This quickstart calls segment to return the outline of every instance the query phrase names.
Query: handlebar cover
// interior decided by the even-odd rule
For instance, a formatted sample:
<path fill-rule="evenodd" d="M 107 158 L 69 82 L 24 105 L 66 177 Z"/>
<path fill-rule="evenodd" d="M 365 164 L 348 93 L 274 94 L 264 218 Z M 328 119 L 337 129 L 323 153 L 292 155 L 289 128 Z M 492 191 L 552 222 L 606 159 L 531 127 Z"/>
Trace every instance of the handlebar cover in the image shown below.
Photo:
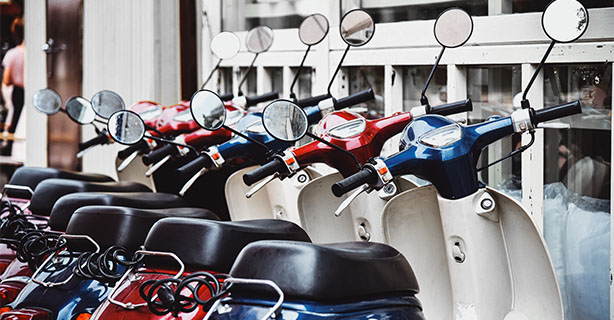
<path fill-rule="evenodd" d="M 82 151 L 90 147 L 97 145 L 105 144 L 109 142 L 109 138 L 106 132 L 107 131 L 103 131 L 100 133 L 95 137 L 87 141 L 82 142 L 78 144 L 79 151 Z"/>
<path fill-rule="evenodd" d="M 262 95 L 250 97 L 246 97 L 246 105 L 247 107 L 254 106 L 259 103 L 277 99 L 279 98 L 279 95 L 277 91 L 271 91 L 273 92 L 266 93 Z"/>
<path fill-rule="evenodd" d="M 148 145 L 145 140 L 141 140 L 141 141 L 124 149 L 119 151 L 117 155 L 120 160 L 124 160 L 133 153 L 137 151 L 146 150 L 147 147 L 148 149 Z"/>
<path fill-rule="evenodd" d="M 580 113 L 582 112 L 580 101 L 576 101 L 569 103 L 563 104 L 556 106 L 543 109 L 535 110 L 531 115 L 531 121 L 535 126 L 539 123 L 556 119 Z"/>
<path fill-rule="evenodd" d="M 336 183 L 332 187 L 332 191 L 335 196 L 340 197 L 346 193 L 366 183 L 371 184 L 377 182 L 377 174 L 372 167 L 367 166 L 362 169 L 358 172 Z"/>
<path fill-rule="evenodd" d="M 330 98 L 330 97 L 329 93 L 321 95 L 307 98 L 303 99 L 297 101 L 296 104 L 302 108 L 316 105 L 321 101 Z"/>
<path fill-rule="evenodd" d="M 178 152 L 178 150 L 176 146 L 171 144 L 167 144 L 147 154 L 142 157 L 142 160 L 145 165 L 149 165 L 157 162 L 161 160 L 168 155 L 172 155 Z"/>
<path fill-rule="evenodd" d="M 201 154 L 196 158 L 176 170 L 183 178 L 190 178 L 203 168 L 210 168 L 213 164 L 211 158 L 206 154 Z"/>
<path fill-rule="evenodd" d="M 225 93 L 227 94 L 223 94 L 219 96 L 222 101 L 228 101 L 233 99 L 234 95 L 233 93 Z"/>
<path fill-rule="evenodd" d="M 438 106 L 431 107 L 427 113 L 432 114 L 436 114 L 440 115 L 445 116 L 451 115 L 463 112 L 470 112 L 473 108 L 471 99 L 467 99 L 465 100 L 459 101 L 451 103 Z"/>
<path fill-rule="evenodd" d="M 369 101 L 374 99 L 374 92 L 372 88 L 356 93 L 344 98 L 337 100 L 335 104 L 335 110 L 340 110 L 344 108 L 352 106 L 360 103 Z"/>
<path fill-rule="evenodd" d="M 275 157 L 274 159 L 262 166 L 243 175 L 243 180 L 246 185 L 249 186 L 277 172 L 286 172 L 287 170 L 285 165 L 280 158 Z"/>

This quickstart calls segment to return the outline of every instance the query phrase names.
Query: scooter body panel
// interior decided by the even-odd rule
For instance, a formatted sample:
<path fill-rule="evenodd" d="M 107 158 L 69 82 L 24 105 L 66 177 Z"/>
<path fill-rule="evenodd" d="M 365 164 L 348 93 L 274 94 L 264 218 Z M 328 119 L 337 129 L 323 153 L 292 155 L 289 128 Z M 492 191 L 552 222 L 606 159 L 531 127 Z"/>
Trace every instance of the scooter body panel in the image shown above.
<path fill-rule="evenodd" d="M 434 186 L 425 186 L 399 194 L 387 203 L 382 213 L 385 242 L 395 247 L 407 258 L 421 283 L 421 291 L 418 297 L 423 303 L 426 317 L 436 319 L 563 319 L 559 289 L 546 247 L 531 217 L 518 202 L 493 189 L 483 188 L 471 195 L 460 199 L 447 199 L 438 194 Z"/>
<path fill-rule="evenodd" d="M 128 181 L 137 182 L 143 184 L 147 186 L 155 192 L 156 190 L 154 181 L 152 176 L 148 177 L 145 174 L 149 168 L 149 166 L 146 166 L 141 159 L 143 157 L 139 154 L 136 159 L 133 160 L 121 171 L 116 170 L 118 178 L 118 181 Z M 116 155 L 116 163 L 115 168 L 117 169 L 124 160 L 120 159 Z"/>

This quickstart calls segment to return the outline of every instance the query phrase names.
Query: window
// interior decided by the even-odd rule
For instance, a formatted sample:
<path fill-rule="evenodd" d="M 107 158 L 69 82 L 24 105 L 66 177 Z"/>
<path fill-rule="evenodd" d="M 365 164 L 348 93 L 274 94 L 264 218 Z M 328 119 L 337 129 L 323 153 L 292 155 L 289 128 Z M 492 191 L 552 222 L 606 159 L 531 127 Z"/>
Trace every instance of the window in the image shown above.
<path fill-rule="evenodd" d="M 299 76 L 296 85 L 295 83 L 294 91 L 298 99 L 308 98 L 312 96 L 312 75 L 314 71 L 312 68 L 304 66 L 301 70 L 301 74 Z M 292 73 L 295 74 L 298 70 L 298 68 L 292 68 Z M 322 93 L 316 93 L 313 95 L 318 95 Z"/>
<path fill-rule="evenodd" d="M 347 79 L 348 90 L 350 95 L 370 88 L 374 89 L 375 99 L 352 107 L 357 111 L 362 113 L 367 118 L 379 118 L 384 116 L 384 67 L 350 67 L 345 68 Z"/>
<path fill-rule="evenodd" d="M 458 7 L 463 9 L 473 16 L 479 16 L 488 15 L 488 0 L 450 1 L 435 1 L 413 0 L 394 0 L 390 1 L 372 0 L 342 0 L 342 8 L 343 13 L 355 8 L 363 8 L 373 17 L 376 23 L 382 23 L 417 20 L 425 20 L 436 19 L 442 11 L 451 7 Z"/>
<path fill-rule="evenodd" d="M 243 91 L 244 96 L 253 96 L 257 94 L 257 69 L 255 66 L 249 73 L 243 84 L 239 89 L 239 91 Z M 241 77 L 239 77 L 240 81 L 245 75 L 248 69 L 247 67 L 241 67 L 240 70 Z"/>
<path fill-rule="evenodd" d="M 551 1 L 552 0 L 513 0 L 512 7 L 514 13 L 537 12 L 542 12 Z M 587 8 L 599 8 L 610 7 L 614 6 L 613 0 L 591 0 L 589 1 L 579 1 Z"/>
<path fill-rule="evenodd" d="M 421 105 L 420 100 L 422 90 L 431 71 L 432 66 L 408 66 L 402 68 L 403 76 L 403 111 L 410 111 L 411 108 Z M 446 66 L 438 66 L 427 90 L 426 94 L 430 105 L 435 106 L 447 103 L 447 71 Z"/>
<path fill-rule="evenodd" d="M 222 18 L 223 30 L 232 31 L 246 31 L 254 27 L 261 25 L 266 25 L 274 29 L 298 28 L 303 19 L 307 16 L 322 11 L 321 8 L 325 8 L 329 6 L 328 0 L 280 0 L 276 1 L 264 0 L 221 0 L 223 20 Z"/>
<path fill-rule="evenodd" d="M 288 94 L 283 91 L 283 67 L 272 67 L 270 68 L 265 68 L 269 81 L 269 85 L 265 88 L 265 92 L 277 91 L 280 98 L 285 98 Z"/>
<path fill-rule="evenodd" d="M 232 76 L 232 67 L 223 67 L 218 69 L 218 79 L 217 77 L 219 92 L 220 94 L 224 94 L 233 92 L 233 88 L 232 85 L 233 81 Z"/>

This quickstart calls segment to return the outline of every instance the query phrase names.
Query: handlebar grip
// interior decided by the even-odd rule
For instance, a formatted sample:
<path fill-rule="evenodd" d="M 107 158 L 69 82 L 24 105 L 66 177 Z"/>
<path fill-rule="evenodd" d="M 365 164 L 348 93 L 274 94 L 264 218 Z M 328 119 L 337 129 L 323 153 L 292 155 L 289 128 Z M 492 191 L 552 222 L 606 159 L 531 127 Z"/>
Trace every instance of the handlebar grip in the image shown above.
<path fill-rule="evenodd" d="M 332 187 L 332 191 L 335 196 L 340 197 L 346 193 L 366 183 L 372 183 L 376 182 L 377 176 L 371 167 L 366 167 L 354 174 L 336 183 Z"/>
<path fill-rule="evenodd" d="M 141 140 L 141 141 L 124 149 L 119 151 L 117 155 L 120 160 L 124 160 L 133 153 L 137 151 L 146 150 L 147 147 L 148 149 L 148 145 L 145 140 Z"/>
<path fill-rule="evenodd" d="M 273 92 L 266 93 L 262 95 L 250 97 L 246 97 L 246 105 L 247 107 L 254 106 L 259 103 L 277 99 L 279 98 L 279 95 L 277 91 L 271 91 Z"/>
<path fill-rule="evenodd" d="M 432 114 L 436 114 L 440 115 L 445 116 L 451 115 L 463 112 L 471 112 L 473 107 L 471 99 L 467 99 L 465 100 L 459 101 L 443 105 L 431 107 L 427 113 Z"/>
<path fill-rule="evenodd" d="M 142 157 L 142 160 L 145 165 L 149 165 L 157 162 L 161 160 L 168 155 L 170 155 L 174 154 L 178 151 L 176 146 L 171 144 L 167 144 L 155 150 L 154 150 L 147 154 Z"/>
<path fill-rule="evenodd" d="M 271 175 L 277 172 L 282 172 L 287 171 L 286 167 L 282 160 L 276 157 L 274 159 L 262 166 L 243 175 L 243 180 L 246 185 L 250 186 L 266 177 Z"/>
<path fill-rule="evenodd" d="M 189 178 L 196 174 L 200 170 L 203 168 L 210 168 L 213 163 L 210 158 L 207 154 L 200 154 L 197 158 L 177 169 L 177 173 L 181 175 L 184 178 Z"/>
<path fill-rule="evenodd" d="M 109 142 L 109 138 L 106 133 L 106 131 L 104 131 L 100 133 L 95 137 L 87 141 L 79 143 L 78 145 L 79 151 L 82 151 L 90 147 L 97 145 L 104 144 L 108 142 Z"/>
<path fill-rule="evenodd" d="M 297 101 L 296 104 L 302 108 L 303 108 L 316 105 L 321 101 L 330 98 L 331 96 L 327 93 L 328 94 L 318 95 L 320 96 L 311 97 L 303 99 Z"/>
<path fill-rule="evenodd" d="M 344 108 L 352 106 L 360 103 L 369 101 L 374 99 L 374 92 L 372 88 L 356 93 L 344 98 L 337 100 L 335 104 L 335 110 L 340 110 Z"/>
<path fill-rule="evenodd" d="M 577 101 L 569 103 L 563 104 L 556 106 L 543 109 L 535 110 L 531 115 L 531 120 L 534 125 L 536 125 L 539 123 L 556 119 L 580 113 L 582 112 L 580 101 Z"/>
<path fill-rule="evenodd" d="M 227 94 L 223 94 L 219 96 L 222 101 L 228 101 L 233 99 L 234 95 L 233 93 L 225 93 Z"/>

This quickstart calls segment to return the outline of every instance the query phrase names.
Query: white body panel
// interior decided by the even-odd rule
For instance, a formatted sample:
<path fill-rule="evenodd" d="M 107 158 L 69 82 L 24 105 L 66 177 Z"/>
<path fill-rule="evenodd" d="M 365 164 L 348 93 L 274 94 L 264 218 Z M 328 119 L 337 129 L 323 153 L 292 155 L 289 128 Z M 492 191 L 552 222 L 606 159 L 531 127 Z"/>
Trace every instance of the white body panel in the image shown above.
<path fill-rule="evenodd" d="M 141 183 L 156 191 L 156 189 L 153 181 L 153 177 L 148 177 L 144 174 L 149 168 L 149 166 L 144 165 L 142 161 L 142 156 L 139 155 L 133 160 L 130 163 L 125 169 L 121 171 L 117 171 L 118 166 L 124 161 L 120 159 L 116 156 L 115 166 L 118 179 L 118 181 L 129 181 Z"/>
<path fill-rule="evenodd" d="M 494 189 L 481 189 L 474 194 L 461 199 L 451 200 L 440 197 L 433 186 L 426 186 L 404 192 L 394 197 L 386 205 L 381 216 L 386 242 L 402 252 L 411 264 L 420 284 L 421 291 L 418 296 L 423 304 L 425 314 L 428 319 L 563 319 L 563 314 L 559 289 L 551 262 L 543 240 L 531 218 L 519 203 Z M 481 200 L 486 198 L 494 201 L 494 209 L 484 210 L 481 206 Z"/>

